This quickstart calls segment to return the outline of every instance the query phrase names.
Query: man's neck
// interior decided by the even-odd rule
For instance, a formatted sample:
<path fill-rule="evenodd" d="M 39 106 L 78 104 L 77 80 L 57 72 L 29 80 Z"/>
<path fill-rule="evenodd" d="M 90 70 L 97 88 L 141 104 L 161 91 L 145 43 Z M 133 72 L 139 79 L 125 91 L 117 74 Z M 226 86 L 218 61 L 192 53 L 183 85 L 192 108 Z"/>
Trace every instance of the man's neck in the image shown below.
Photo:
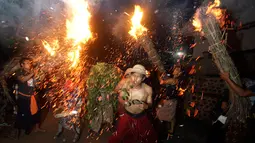
<path fill-rule="evenodd" d="M 133 87 L 133 89 L 141 89 L 142 87 L 142 83 L 138 85 Z"/>
<path fill-rule="evenodd" d="M 27 72 L 31 72 L 31 70 L 23 68 L 24 71 Z"/>

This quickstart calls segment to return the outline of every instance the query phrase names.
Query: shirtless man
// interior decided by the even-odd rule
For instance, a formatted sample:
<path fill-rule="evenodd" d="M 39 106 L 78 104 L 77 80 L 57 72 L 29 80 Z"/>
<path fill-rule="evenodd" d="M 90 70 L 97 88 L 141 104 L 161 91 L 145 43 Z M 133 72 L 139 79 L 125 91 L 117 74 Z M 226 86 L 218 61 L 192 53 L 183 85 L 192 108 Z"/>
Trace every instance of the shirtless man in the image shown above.
<path fill-rule="evenodd" d="M 129 84 L 125 84 L 120 91 L 120 104 L 124 105 L 125 110 L 124 115 L 120 117 L 119 122 L 116 133 L 109 138 L 109 143 L 141 143 L 139 142 L 148 143 L 154 143 L 157 141 L 157 137 L 153 127 L 146 115 L 146 111 L 152 104 L 152 88 L 143 82 L 146 76 L 146 69 L 141 65 L 135 65 L 131 70 L 131 75 L 130 80 L 131 80 Z"/>

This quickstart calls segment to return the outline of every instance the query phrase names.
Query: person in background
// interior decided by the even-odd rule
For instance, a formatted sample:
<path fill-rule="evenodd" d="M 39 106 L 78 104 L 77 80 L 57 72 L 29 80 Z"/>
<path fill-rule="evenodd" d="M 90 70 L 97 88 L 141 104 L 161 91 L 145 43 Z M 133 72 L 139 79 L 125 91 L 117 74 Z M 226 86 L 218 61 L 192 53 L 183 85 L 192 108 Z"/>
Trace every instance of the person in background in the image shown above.
<path fill-rule="evenodd" d="M 64 87 L 65 95 L 66 93 L 65 99 L 62 99 L 62 104 L 58 107 L 63 111 L 60 113 L 55 115 L 55 118 L 60 118 L 59 120 L 58 127 L 58 131 L 54 137 L 54 139 L 56 139 L 60 137 L 63 133 L 65 128 L 66 129 L 71 130 L 74 134 L 73 142 L 75 143 L 75 142 L 79 141 L 81 132 L 82 122 L 82 116 L 84 105 L 84 101 L 82 97 L 78 94 L 79 92 L 79 90 L 75 85 L 73 81 L 69 79 L 69 80 L 66 81 Z M 64 143 L 66 140 L 64 137 L 63 139 Z"/>
<path fill-rule="evenodd" d="M 182 69 L 180 65 L 175 65 L 173 69 L 172 75 L 174 76 L 170 77 L 162 78 L 160 80 L 160 84 L 162 85 L 166 85 L 166 91 L 163 97 L 161 98 L 164 103 L 165 104 L 160 104 L 157 110 L 157 116 L 160 121 L 161 121 L 160 125 L 162 126 L 160 130 L 160 140 L 162 140 L 166 139 L 165 134 L 167 129 L 167 138 L 170 136 L 172 136 L 174 131 L 176 120 L 180 126 L 183 124 L 184 112 L 184 101 L 182 96 L 179 91 L 181 87 L 180 88 L 180 83 L 182 82 L 180 78 L 182 74 Z M 171 116 L 169 113 L 168 117 L 172 117 L 167 120 L 167 121 L 160 118 L 163 117 L 165 116 L 160 114 L 164 114 L 164 112 L 161 112 L 159 111 L 164 110 L 164 108 L 169 108 L 169 112 L 171 112 Z"/>
<path fill-rule="evenodd" d="M 229 91 L 227 90 L 225 90 L 222 97 L 216 105 L 213 111 L 211 117 L 212 115 L 212 121 L 213 121 L 212 125 L 208 138 L 207 143 L 224 143 L 225 139 L 226 131 L 227 131 L 225 125 L 224 127 L 225 123 L 226 119 L 227 119 L 226 114 L 229 108 Z"/>
<path fill-rule="evenodd" d="M 238 85 L 233 81 L 230 78 L 230 76 L 228 72 L 223 72 L 221 73 L 220 74 L 221 78 L 225 81 L 234 92 L 240 96 L 244 97 L 248 97 L 250 98 L 252 107 L 250 111 L 250 115 L 247 120 L 247 128 L 248 126 L 247 133 L 247 141 L 244 143 L 254 143 L 255 141 L 254 137 L 255 129 L 255 96 L 255 85 L 248 87 L 250 89 L 247 89 L 243 88 Z"/>
<path fill-rule="evenodd" d="M 18 106 L 15 127 L 18 128 L 20 134 L 21 129 L 24 129 L 26 134 L 29 134 L 35 124 L 36 126 L 35 131 L 44 132 L 46 131 L 40 128 L 40 108 L 39 108 L 35 97 L 36 95 L 35 88 L 36 84 L 34 78 L 38 71 L 32 67 L 32 60 L 28 58 L 21 58 L 20 63 L 21 68 L 20 70 L 16 72 L 18 83 L 17 82 L 18 87 L 16 93 L 17 91 L 17 108 Z"/>

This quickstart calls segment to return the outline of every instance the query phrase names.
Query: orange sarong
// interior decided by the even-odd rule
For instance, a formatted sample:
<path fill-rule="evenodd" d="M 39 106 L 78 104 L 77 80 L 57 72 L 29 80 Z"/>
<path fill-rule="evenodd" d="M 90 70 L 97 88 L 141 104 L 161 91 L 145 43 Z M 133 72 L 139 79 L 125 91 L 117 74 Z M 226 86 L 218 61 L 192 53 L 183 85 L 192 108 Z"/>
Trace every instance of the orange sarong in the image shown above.
<path fill-rule="evenodd" d="M 35 95 L 29 95 L 19 92 L 19 94 L 24 96 L 29 97 L 31 98 L 30 103 L 30 111 L 32 115 L 36 114 L 38 112 L 38 108 L 37 103 L 35 97 Z"/>
<path fill-rule="evenodd" d="M 36 114 L 38 112 L 38 108 L 37 103 L 35 97 L 35 95 L 32 95 L 31 97 L 30 106 L 30 110 L 32 115 Z"/>

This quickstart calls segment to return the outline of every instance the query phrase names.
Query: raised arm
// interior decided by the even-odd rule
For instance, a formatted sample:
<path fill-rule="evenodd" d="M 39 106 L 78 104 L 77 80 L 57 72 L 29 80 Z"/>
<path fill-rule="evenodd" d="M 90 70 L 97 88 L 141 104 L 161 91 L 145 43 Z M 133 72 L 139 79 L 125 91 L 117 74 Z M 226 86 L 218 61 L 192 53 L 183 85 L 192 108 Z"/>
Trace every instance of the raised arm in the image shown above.
<path fill-rule="evenodd" d="M 34 75 L 34 73 L 31 73 L 25 76 L 21 75 L 20 74 L 17 78 L 18 80 L 24 83 L 25 82 L 32 78 Z"/>
<path fill-rule="evenodd" d="M 229 73 L 227 72 L 223 72 L 225 73 L 221 73 L 220 75 L 223 80 L 225 80 L 232 90 L 237 94 L 241 96 L 255 96 L 255 95 L 251 90 L 245 89 L 244 89 L 238 85 L 229 78 Z"/>

